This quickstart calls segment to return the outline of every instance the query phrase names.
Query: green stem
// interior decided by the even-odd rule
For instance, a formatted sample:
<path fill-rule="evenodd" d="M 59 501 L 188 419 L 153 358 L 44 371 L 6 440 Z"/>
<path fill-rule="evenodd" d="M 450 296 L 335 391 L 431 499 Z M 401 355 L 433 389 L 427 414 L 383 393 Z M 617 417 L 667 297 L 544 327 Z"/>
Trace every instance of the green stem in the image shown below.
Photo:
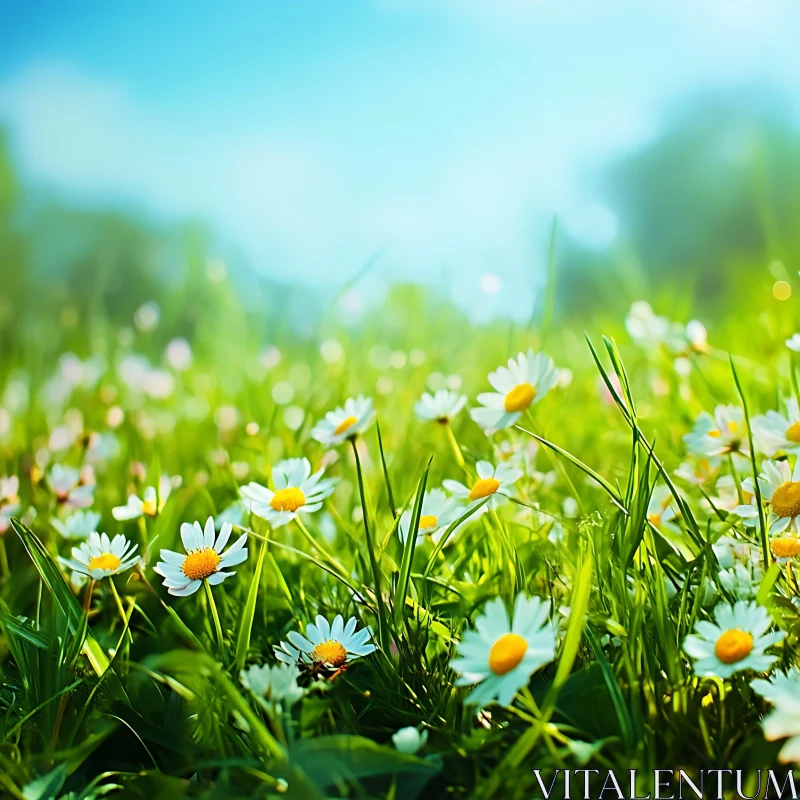
<path fill-rule="evenodd" d="M 449 422 L 445 422 L 444 425 L 448 439 L 453 450 L 454 456 L 460 468 L 464 469 L 466 472 L 464 457 L 451 426 Z"/>
<path fill-rule="evenodd" d="M 128 620 L 119 594 L 112 577 L 109 577 L 108 583 L 109 582 L 123 625 L 123 631 L 128 624 Z M 127 635 L 130 642 L 132 642 L 133 638 L 129 629 Z"/>
<path fill-rule="evenodd" d="M 138 524 L 140 532 L 142 547 L 142 553 L 146 561 L 148 556 L 149 544 L 146 520 L 143 515 L 138 518 Z"/>
<path fill-rule="evenodd" d="M 203 582 L 206 595 L 213 619 L 218 648 L 218 654 L 220 659 L 224 658 L 224 643 L 222 629 L 219 616 L 216 605 L 210 585 L 206 579 Z"/>
<path fill-rule="evenodd" d="M 371 534 L 363 480 L 363 475 L 355 438 L 351 438 L 351 442 L 357 469 L 357 473 L 362 509 L 363 522 L 366 534 L 367 546 L 374 583 L 379 626 L 379 642 L 384 652 L 388 654 L 389 640 L 386 612 L 381 585 L 380 572 L 375 553 L 374 543 Z"/>
<path fill-rule="evenodd" d="M 328 548 L 320 543 L 315 539 L 302 521 L 299 516 L 294 519 L 304 536 L 311 546 L 318 550 L 323 557 L 338 571 L 345 576 L 348 574 L 344 566 L 335 557 Z"/>

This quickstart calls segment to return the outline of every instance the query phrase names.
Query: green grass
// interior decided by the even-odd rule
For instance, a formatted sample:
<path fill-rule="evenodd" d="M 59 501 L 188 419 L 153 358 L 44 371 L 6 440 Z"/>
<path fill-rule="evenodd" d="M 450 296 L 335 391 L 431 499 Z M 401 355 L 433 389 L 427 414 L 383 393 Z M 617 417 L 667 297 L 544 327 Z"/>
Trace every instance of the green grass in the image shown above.
<path fill-rule="evenodd" d="M 193 336 L 193 363 L 163 400 L 143 396 L 120 380 L 117 367 L 125 353 L 143 353 L 157 363 L 180 314 L 168 304 L 157 329 L 127 338 L 97 309 L 65 332 L 36 336 L 33 314 L 0 370 L 0 385 L 28 383 L 28 401 L 10 403 L 10 427 L 2 440 L 0 474 L 20 476 L 21 519 L 0 539 L 0 792 L 14 798 L 169 797 L 530 797 L 537 788 L 531 768 L 767 767 L 776 764 L 781 742 L 765 742 L 759 723 L 768 708 L 741 673 L 726 681 L 696 678 L 682 641 L 718 602 L 731 602 L 711 546 L 723 533 L 768 549 L 766 537 L 702 502 L 714 486 L 690 487 L 673 475 L 686 453 L 682 439 L 701 410 L 746 402 L 750 417 L 774 408 L 794 390 L 786 339 L 795 329 L 789 304 L 778 304 L 762 279 L 710 325 L 711 351 L 686 355 L 692 370 L 681 378 L 664 348 L 646 354 L 631 343 L 620 318 L 602 314 L 572 323 L 545 309 L 546 353 L 573 373 L 570 385 L 552 390 L 517 426 L 488 438 L 463 410 L 452 425 L 453 442 L 444 426 L 416 421 L 412 409 L 433 374 L 458 377 L 471 402 L 489 388 L 486 375 L 521 350 L 541 347 L 542 323 L 472 325 L 449 305 L 410 288 L 392 293 L 381 313 L 367 314 L 357 327 L 341 325 L 332 310 L 309 337 L 240 314 L 232 296 L 199 291 L 208 307 Z M 238 487 L 252 480 L 266 484 L 274 462 L 301 455 L 341 480 L 321 511 L 274 530 L 254 516 L 247 520 L 249 558 L 213 592 L 222 642 L 204 591 L 183 599 L 169 596 L 153 569 L 160 548 L 181 550 L 179 525 L 222 512 L 238 498 Z M 491 598 L 500 597 L 509 608 L 520 591 L 546 599 L 559 632 L 558 651 L 508 706 L 465 707 L 468 688 L 457 688 L 450 665 L 457 643 Z M 304 699 L 281 714 L 267 712 L 238 681 L 243 666 L 275 662 L 271 647 L 321 614 L 330 620 L 337 612 L 373 627 L 378 650 L 331 678 L 303 675 Z M 125 534 L 151 553 L 146 566 L 128 571 L 110 580 L 75 592 L 55 558 L 71 549 L 51 521 L 64 515 L 44 479 L 47 459 L 78 467 L 93 463 L 100 531 Z M 466 515 L 440 545 L 397 536 L 398 511 L 409 508 L 418 522 L 422 492 L 450 479 L 474 479 L 477 460 L 497 461 L 499 444 L 525 456 L 525 475 L 498 514 Z M 360 392 L 374 397 L 379 419 L 352 449 L 345 443 L 329 453 L 308 434 L 323 413 Z M 781 671 L 796 663 L 798 620 L 792 571 L 781 565 L 768 568 L 756 593 L 787 638 L 775 650 Z M 100 352 L 107 368 L 94 387 L 76 388 L 59 404 L 42 395 L 61 352 L 71 349 L 83 357 Z M 110 511 L 163 473 L 182 478 L 161 512 L 141 525 L 114 521 Z M 667 484 L 678 512 L 675 534 L 661 533 L 648 522 L 648 504 L 655 485 Z M 428 730 L 427 744 L 414 756 L 396 751 L 390 737 L 406 725 Z M 76 434 L 62 451 L 47 454 L 51 433 L 70 420 Z M 740 482 L 761 465 L 759 456 L 720 464 Z M 267 371 L 257 357 L 267 340 L 279 347 L 281 360 Z M 320 343 L 331 338 L 342 344 L 343 358 L 332 363 L 320 357 Z M 99 458 L 91 433 L 113 435 L 117 450 Z M 272 399 L 285 385 L 294 387 L 289 409 Z M 111 431 L 108 409 L 122 408 L 125 420 Z"/>

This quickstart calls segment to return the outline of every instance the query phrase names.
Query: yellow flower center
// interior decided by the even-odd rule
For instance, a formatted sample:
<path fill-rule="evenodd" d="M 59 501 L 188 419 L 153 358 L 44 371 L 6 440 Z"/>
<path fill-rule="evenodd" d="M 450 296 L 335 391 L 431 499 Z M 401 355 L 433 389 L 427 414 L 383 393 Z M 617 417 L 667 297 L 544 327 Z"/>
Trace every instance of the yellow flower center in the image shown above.
<path fill-rule="evenodd" d="M 707 435 L 712 438 L 720 438 L 722 434 L 720 430 L 710 430 Z"/>
<path fill-rule="evenodd" d="M 433 528 L 437 525 L 438 519 L 437 515 L 421 515 L 419 522 L 419 530 L 427 530 Z"/>
<path fill-rule="evenodd" d="M 500 486 L 500 481 L 492 477 L 490 478 L 479 479 L 473 486 L 469 494 L 469 500 L 472 501 L 482 499 L 496 493 Z"/>
<path fill-rule="evenodd" d="M 786 537 L 771 540 L 771 545 L 772 551 L 776 558 L 792 558 L 796 556 L 800 553 L 800 541 L 793 537 Z"/>
<path fill-rule="evenodd" d="M 181 569 L 185 576 L 191 580 L 204 580 L 217 572 L 220 561 L 220 555 L 212 548 L 205 547 L 203 548 L 189 552 L 183 562 Z"/>
<path fill-rule="evenodd" d="M 727 630 L 718 639 L 715 645 L 715 654 L 719 660 L 726 664 L 732 664 L 740 661 L 747 657 L 753 650 L 753 638 L 751 634 L 740 630 Z"/>
<path fill-rule="evenodd" d="M 521 383 L 510 390 L 506 395 L 504 401 L 504 407 L 505 411 L 510 413 L 522 411 L 528 408 L 533 401 L 536 395 L 536 390 L 530 383 Z"/>
<path fill-rule="evenodd" d="M 334 429 L 334 435 L 339 435 L 343 433 L 353 426 L 358 421 L 356 416 L 348 416 L 340 422 L 338 426 Z"/>
<path fill-rule="evenodd" d="M 91 558 L 88 565 L 90 571 L 95 569 L 110 570 L 116 570 L 120 565 L 120 559 L 115 555 L 111 553 L 105 553 Z"/>
<path fill-rule="evenodd" d="M 157 513 L 157 505 L 156 501 L 147 500 L 142 503 L 142 512 L 149 516 L 155 516 Z"/>
<path fill-rule="evenodd" d="M 786 439 L 792 442 L 796 443 L 800 443 L 800 421 L 791 424 L 785 433 Z"/>
<path fill-rule="evenodd" d="M 347 652 L 345 648 L 340 642 L 333 640 L 328 640 L 317 645 L 313 651 L 313 656 L 316 661 L 326 663 L 338 668 L 344 665 L 347 656 Z"/>
<path fill-rule="evenodd" d="M 800 512 L 800 481 L 788 481 L 777 488 L 772 497 L 771 503 L 774 513 L 781 518 L 797 516 Z"/>
<path fill-rule="evenodd" d="M 502 636 L 493 644 L 489 656 L 489 666 L 492 672 L 497 675 L 504 675 L 520 664 L 528 648 L 528 643 L 524 638 L 516 634 L 510 633 Z"/>
<path fill-rule="evenodd" d="M 290 487 L 276 491 L 273 497 L 270 501 L 270 506 L 277 511 L 285 511 L 294 512 L 305 504 L 306 500 L 304 493 L 298 488 Z"/>
<path fill-rule="evenodd" d="M 660 526 L 662 519 L 662 515 L 659 513 L 653 513 L 648 515 L 648 520 L 653 526 L 657 528 Z"/>

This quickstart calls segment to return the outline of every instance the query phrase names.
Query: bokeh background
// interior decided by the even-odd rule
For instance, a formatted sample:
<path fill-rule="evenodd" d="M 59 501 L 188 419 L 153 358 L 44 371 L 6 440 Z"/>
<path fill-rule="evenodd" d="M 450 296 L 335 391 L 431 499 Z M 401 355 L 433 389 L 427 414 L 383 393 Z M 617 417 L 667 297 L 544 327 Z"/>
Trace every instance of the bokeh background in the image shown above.
<path fill-rule="evenodd" d="M 351 0 L 347 2 L 146 2 L 102 4 L 70 1 L 28 3 L 1 1 L 0 10 L 0 243 L 2 258 L 0 324 L 5 348 L 22 346 L 27 335 L 56 349 L 96 313 L 127 326 L 144 302 L 168 306 L 174 331 L 191 338 L 203 314 L 214 314 L 221 293 L 231 292 L 246 315 L 309 337 L 328 313 L 353 323 L 403 285 L 416 284 L 478 323 L 497 319 L 525 322 L 544 304 L 549 271 L 558 275 L 555 313 L 580 319 L 601 308 L 619 317 L 635 298 L 647 297 L 675 317 L 703 314 L 708 322 L 755 280 L 761 292 L 797 276 L 800 94 L 800 6 L 790 0 L 724 0 L 663 2 L 504 0 Z"/>

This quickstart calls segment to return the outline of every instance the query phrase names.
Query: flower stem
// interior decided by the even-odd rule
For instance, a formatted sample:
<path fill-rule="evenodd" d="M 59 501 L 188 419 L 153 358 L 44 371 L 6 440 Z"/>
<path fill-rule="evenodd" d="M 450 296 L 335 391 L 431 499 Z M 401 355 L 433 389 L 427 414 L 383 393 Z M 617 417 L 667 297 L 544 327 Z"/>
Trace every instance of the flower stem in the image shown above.
<path fill-rule="evenodd" d="M 0 580 L 10 575 L 10 572 L 6 549 L 3 534 L 0 534 Z"/>
<path fill-rule="evenodd" d="M 449 422 L 445 422 L 444 425 L 448 440 L 453 450 L 456 461 L 461 469 L 465 469 L 465 464 L 464 457 L 451 426 Z"/>
<path fill-rule="evenodd" d="M 210 585 L 206 579 L 203 582 L 210 610 L 213 618 L 220 660 L 224 655 L 224 644 L 221 624 L 216 605 Z"/>
<path fill-rule="evenodd" d="M 302 521 L 298 515 L 295 520 L 302 533 L 311 546 L 318 550 L 327 561 L 344 576 L 348 574 L 346 570 L 330 551 L 327 547 L 321 544 L 315 539 Z"/>
<path fill-rule="evenodd" d="M 148 554 L 149 543 L 146 520 L 143 515 L 138 518 L 138 524 L 141 536 L 142 550 L 143 555 L 146 561 Z"/>
<path fill-rule="evenodd" d="M 126 614 L 119 594 L 112 577 L 110 576 L 108 581 L 111 587 L 122 622 L 124 630 L 128 622 Z M 130 642 L 132 642 L 133 638 L 129 629 L 127 635 Z"/>

